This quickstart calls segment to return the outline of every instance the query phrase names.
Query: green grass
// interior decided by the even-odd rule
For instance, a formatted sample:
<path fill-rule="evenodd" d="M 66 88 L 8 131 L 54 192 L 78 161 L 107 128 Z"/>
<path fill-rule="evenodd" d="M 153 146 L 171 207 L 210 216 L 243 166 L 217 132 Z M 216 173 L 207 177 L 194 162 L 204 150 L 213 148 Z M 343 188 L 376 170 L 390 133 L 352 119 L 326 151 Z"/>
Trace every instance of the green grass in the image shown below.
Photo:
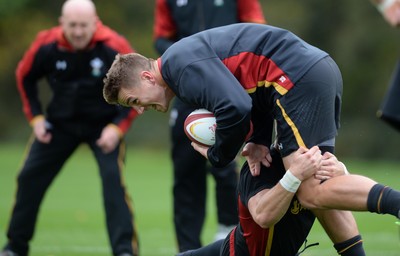
<path fill-rule="evenodd" d="M 88 147 L 82 146 L 65 165 L 62 171 L 50 187 L 42 205 L 37 225 L 35 236 L 31 244 L 31 256 L 55 255 L 59 256 L 81 255 L 111 255 L 104 220 L 100 182 L 95 161 Z M 171 195 L 172 173 L 167 151 L 145 150 L 129 147 L 125 171 L 125 181 L 128 192 L 132 198 L 136 224 L 139 236 L 142 255 L 154 256 L 159 255 L 174 255 L 176 250 L 174 234 L 172 223 L 172 200 Z M 1 145 L 0 150 L 0 161 L 2 165 L 0 173 L 0 247 L 6 242 L 5 234 L 14 197 L 16 182 L 15 178 L 17 174 L 23 154 L 24 148 L 18 145 Z M 209 243 L 214 232 L 215 218 L 207 220 L 208 229 L 204 232 L 204 242 Z M 213 211 L 214 207 L 210 201 L 209 211 Z"/>
<path fill-rule="evenodd" d="M 71 256 L 111 255 L 105 227 L 102 203 L 100 182 L 95 161 L 87 147 L 83 145 L 67 163 L 50 188 L 42 205 L 37 225 L 36 233 L 31 245 L 31 256 L 51 255 L 62 256 Z M 176 247 L 172 222 L 172 203 L 171 192 L 172 177 L 171 165 L 168 151 L 143 149 L 129 145 L 125 172 L 125 182 L 129 193 L 133 200 L 133 205 L 135 212 L 135 220 L 139 234 L 142 256 L 174 255 Z M 368 255 L 399 255 L 400 247 L 399 226 L 395 225 L 395 219 L 390 216 L 383 216 L 367 213 L 354 213 L 365 242 L 365 247 Z M 0 171 L 0 247 L 6 242 L 5 234 L 14 197 L 16 185 L 15 178 L 22 160 L 24 148 L 20 145 L 10 144 L 1 144 L 0 149 L 0 161 L 2 167 Z M 354 161 L 347 162 L 348 168 L 351 172 L 363 174 L 393 187 L 400 188 L 400 163 L 370 162 Z M 310 243 L 319 242 L 320 246 L 309 248 L 303 256 L 336 255 L 331 243 L 317 222 L 308 239 Z M 210 177 L 208 209 L 208 216 L 203 234 L 203 242 L 208 243 L 212 240 L 216 227 L 213 185 Z"/>

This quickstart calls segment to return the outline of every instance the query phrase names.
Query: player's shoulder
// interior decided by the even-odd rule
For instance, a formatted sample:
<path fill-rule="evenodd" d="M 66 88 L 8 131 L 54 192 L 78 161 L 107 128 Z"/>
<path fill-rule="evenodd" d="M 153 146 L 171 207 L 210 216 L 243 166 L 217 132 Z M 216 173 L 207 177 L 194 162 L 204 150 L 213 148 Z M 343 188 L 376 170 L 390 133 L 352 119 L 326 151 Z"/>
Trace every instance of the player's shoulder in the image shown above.
<path fill-rule="evenodd" d="M 35 41 L 36 42 L 40 44 L 44 44 L 49 43 L 55 41 L 60 37 L 62 33 L 62 28 L 59 26 L 55 26 L 57 27 L 52 27 L 52 28 L 39 31 L 36 36 Z"/>
<path fill-rule="evenodd" d="M 108 46 L 121 53 L 127 53 L 132 52 L 134 51 L 128 40 L 122 35 L 115 30 L 107 26 L 100 22 L 97 24 L 97 28 L 96 32 L 93 37 L 93 41 L 100 42 L 102 42 Z"/>
<path fill-rule="evenodd" d="M 62 35 L 62 30 L 60 26 L 56 26 L 49 29 L 42 30 L 37 33 L 35 38 L 27 51 L 28 55 L 32 56 L 37 53 L 40 49 L 51 49 L 51 47 L 45 47 L 47 46 L 57 42 Z"/>

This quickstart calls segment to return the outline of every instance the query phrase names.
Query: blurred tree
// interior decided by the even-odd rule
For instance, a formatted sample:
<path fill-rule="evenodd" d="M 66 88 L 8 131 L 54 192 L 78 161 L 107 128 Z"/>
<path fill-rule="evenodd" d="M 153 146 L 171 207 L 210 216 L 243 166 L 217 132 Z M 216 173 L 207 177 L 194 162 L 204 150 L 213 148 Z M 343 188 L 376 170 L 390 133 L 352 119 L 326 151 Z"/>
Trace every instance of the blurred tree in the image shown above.
<path fill-rule="evenodd" d="M 4 17 L 8 15 L 11 15 L 12 13 L 20 8 L 21 8 L 27 4 L 29 0 L 12 0 L 14 1 L 1 0 L 0 3 L 0 17 Z"/>

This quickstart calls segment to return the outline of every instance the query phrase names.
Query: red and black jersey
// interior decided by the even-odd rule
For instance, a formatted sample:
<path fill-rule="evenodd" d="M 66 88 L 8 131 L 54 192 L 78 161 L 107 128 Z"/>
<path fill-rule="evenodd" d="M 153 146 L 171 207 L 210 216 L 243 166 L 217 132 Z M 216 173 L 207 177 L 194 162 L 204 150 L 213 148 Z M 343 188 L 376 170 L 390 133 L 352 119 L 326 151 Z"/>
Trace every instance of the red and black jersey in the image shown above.
<path fill-rule="evenodd" d="M 171 0 L 156 0 L 154 31 L 155 48 L 160 55 L 173 43 L 183 38 L 204 30 L 220 26 L 241 22 L 265 23 L 265 19 L 259 1 L 257 0 L 185 0 L 181 1 Z"/>
<path fill-rule="evenodd" d="M 289 31 L 271 26 L 259 24 L 239 23 L 231 25 L 210 29 L 180 40 L 169 48 L 158 60 L 163 78 L 180 100 L 193 106 L 207 109 L 213 112 L 217 119 L 216 144 L 208 149 L 208 158 L 214 166 L 224 166 L 235 158 L 243 143 L 250 126 L 250 118 L 253 122 L 254 128 L 254 142 L 269 146 L 271 134 L 265 129 L 272 129 L 272 122 L 269 118 L 276 107 L 276 100 L 285 95 L 313 65 L 329 54 L 307 43 Z"/>
<path fill-rule="evenodd" d="M 221 255 L 226 256 L 233 256 L 237 255 L 244 256 L 260 255 L 271 256 L 278 256 L 287 255 L 294 256 L 298 252 L 305 241 L 310 231 L 315 220 L 315 217 L 312 212 L 301 205 L 296 197 L 293 198 L 288 210 L 279 222 L 268 228 L 261 228 L 253 219 L 248 209 L 248 201 L 260 191 L 273 188 L 283 176 L 285 172 L 282 160 L 278 152 L 273 148 L 271 152 L 273 159 L 270 167 L 263 166 L 259 176 L 252 176 L 247 163 L 245 163 L 240 172 L 240 178 L 238 186 L 238 198 L 239 224 L 230 234 L 225 240 L 222 248 Z"/>
<path fill-rule="evenodd" d="M 98 21 L 96 31 L 87 50 L 83 51 L 74 51 L 63 35 L 62 28 L 58 26 L 38 33 L 36 38 L 19 63 L 16 72 L 17 85 L 23 102 L 23 110 L 29 122 L 36 116 L 44 114 L 38 94 L 38 81 L 45 77 L 51 89 L 52 96 L 46 112 L 46 117 L 49 121 L 59 123 L 71 121 L 78 121 L 92 123 L 113 123 L 118 126 L 122 132 L 126 132 L 137 113 L 135 110 L 107 104 L 103 97 L 103 78 L 114 60 L 117 53 L 128 53 L 134 51 L 126 39 Z"/>

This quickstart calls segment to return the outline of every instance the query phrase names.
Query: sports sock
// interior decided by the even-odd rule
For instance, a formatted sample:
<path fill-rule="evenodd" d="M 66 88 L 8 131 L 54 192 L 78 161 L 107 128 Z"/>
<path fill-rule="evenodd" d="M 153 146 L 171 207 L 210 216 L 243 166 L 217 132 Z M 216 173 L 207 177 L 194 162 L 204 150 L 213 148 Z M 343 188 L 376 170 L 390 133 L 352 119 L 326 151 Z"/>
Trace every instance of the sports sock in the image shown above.
<path fill-rule="evenodd" d="M 366 255 L 363 247 L 363 243 L 362 239 L 360 235 L 358 235 L 354 237 L 347 240 L 346 241 L 334 244 L 334 248 L 335 248 L 339 255 L 346 256 L 364 256 Z"/>
<path fill-rule="evenodd" d="M 400 215 L 400 191 L 394 190 L 392 188 L 379 184 L 375 184 L 372 188 L 369 193 L 367 201 L 367 205 L 368 211 L 377 213 L 382 214 L 390 214 L 400 219 L 399 213 Z"/>

